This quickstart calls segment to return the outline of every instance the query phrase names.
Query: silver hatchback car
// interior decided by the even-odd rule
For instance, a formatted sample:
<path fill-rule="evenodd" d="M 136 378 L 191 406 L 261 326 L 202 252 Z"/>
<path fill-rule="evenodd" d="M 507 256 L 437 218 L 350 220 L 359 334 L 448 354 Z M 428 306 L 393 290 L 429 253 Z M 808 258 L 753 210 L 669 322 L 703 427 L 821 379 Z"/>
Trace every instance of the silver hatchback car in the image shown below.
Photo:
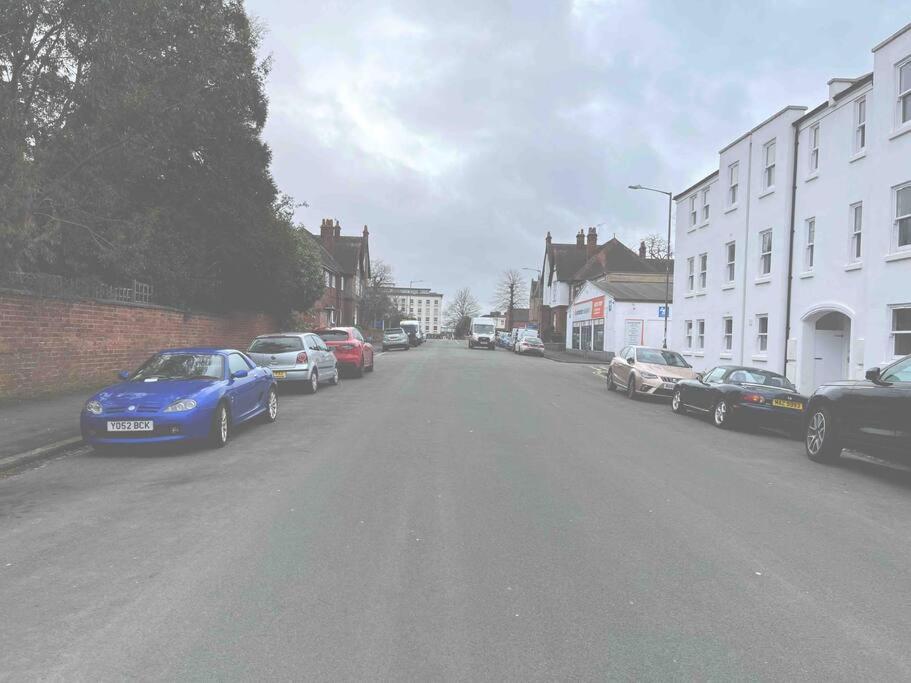
<path fill-rule="evenodd" d="M 336 385 L 341 381 L 335 355 L 318 335 L 310 333 L 276 333 L 257 337 L 250 345 L 247 354 L 257 365 L 271 369 L 278 383 L 301 383 L 307 393 L 316 393 L 320 384 L 328 383 Z"/>

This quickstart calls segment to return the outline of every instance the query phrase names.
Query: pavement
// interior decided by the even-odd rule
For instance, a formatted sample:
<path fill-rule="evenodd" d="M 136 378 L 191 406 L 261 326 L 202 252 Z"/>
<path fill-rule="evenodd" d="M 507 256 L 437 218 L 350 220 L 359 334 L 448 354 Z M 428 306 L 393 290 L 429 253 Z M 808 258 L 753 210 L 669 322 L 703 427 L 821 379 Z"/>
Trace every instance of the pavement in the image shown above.
<path fill-rule="evenodd" d="M 911 678 L 911 543 L 911 476 L 849 458 L 829 468 L 808 462 L 799 443 L 773 434 L 717 430 L 699 418 L 674 416 L 665 402 L 633 401 L 607 391 L 595 368 L 499 352 L 470 351 L 461 344 L 436 340 L 408 353 L 385 354 L 372 375 L 324 388 L 315 396 L 282 395 L 278 422 L 244 428 L 226 449 L 136 450 L 99 454 L 85 448 L 0 481 L 0 680 L 289 680 L 906 680 Z"/>
<path fill-rule="evenodd" d="M 4 402 L 0 408 L 0 469 L 4 462 L 12 462 L 26 454 L 38 452 L 60 445 L 71 445 L 80 441 L 79 415 L 83 405 L 92 392 L 88 390 L 49 398 Z"/>

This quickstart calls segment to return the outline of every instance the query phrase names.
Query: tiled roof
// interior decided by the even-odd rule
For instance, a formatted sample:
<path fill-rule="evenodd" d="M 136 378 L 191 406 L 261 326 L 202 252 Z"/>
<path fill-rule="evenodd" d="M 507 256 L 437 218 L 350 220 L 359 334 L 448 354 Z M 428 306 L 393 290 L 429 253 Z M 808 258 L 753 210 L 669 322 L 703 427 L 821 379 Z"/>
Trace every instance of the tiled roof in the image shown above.
<path fill-rule="evenodd" d="M 318 250 L 323 267 L 331 271 L 338 273 L 343 272 L 341 266 L 335 258 L 322 244 L 319 238 L 311 233 L 307 230 L 303 228 L 303 232 L 314 242 Z"/>
<path fill-rule="evenodd" d="M 666 288 L 665 283 L 652 281 L 637 281 L 633 280 L 618 282 L 614 281 L 600 280 L 592 283 L 601 290 L 609 294 L 617 301 L 651 302 L 660 303 L 665 302 Z M 670 301 L 672 301 L 672 286 L 666 291 Z"/>
<path fill-rule="evenodd" d="M 587 252 L 585 246 L 579 246 L 575 243 L 569 244 L 555 243 L 551 245 L 553 252 L 553 260 L 556 271 L 556 279 L 562 281 L 568 281 L 573 279 L 573 275 L 584 265 L 587 259 Z"/>
<path fill-rule="evenodd" d="M 333 254 L 336 260 L 345 274 L 353 274 L 357 271 L 363 240 L 362 236 L 340 236 L 335 238 L 335 242 L 333 248 Z"/>
<path fill-rule="evenodd" d="M 578 281 L 593 279 L 610 272 L 619 272 L 634 273 L 638 272 L 649 273 L 657 272 L 657 268 L 645 259 L 640 258 L 638 254 L 630 249 L 616 238 L 613 238 L 597 249 L 599 250 L 582 264 L 573 275 L 571 279 Z"/>

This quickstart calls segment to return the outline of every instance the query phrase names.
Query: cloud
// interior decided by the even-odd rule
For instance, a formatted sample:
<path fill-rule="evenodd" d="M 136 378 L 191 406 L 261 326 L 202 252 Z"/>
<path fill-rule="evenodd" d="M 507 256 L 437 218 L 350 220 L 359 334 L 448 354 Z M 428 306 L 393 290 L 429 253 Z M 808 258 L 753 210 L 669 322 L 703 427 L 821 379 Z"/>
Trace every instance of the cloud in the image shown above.
<path fill-rule="evenodd" d="M 274 56 L 269 86 L 270 116 L 265 135 L 273 150 L 273 172 L 281 189 L 311 205 L 296 216 L 313 228 L 323 216 L 336 217 L 351 233 L 369 223 L 372 255 L 391 263 L 400 282 L 417 279 L 448 295 L 468 285 L 482 302 L 490 303 L 498 274 L 507 268 L 540 267 L 546 231 L 559 241 L 571 241 L 578 228 L 598 224 L 602 239 L 614 233 L 633 247 L 641 235 L 663 229 L 665 206 L 657 196 L 627 191 L 627 184 L 640 183 L 680 190 L 712 169 L 718 149 L 785 104 L 814 105 L 823 99 L 826 80 L 834 75 L 856 75 L 870 69 L 869 47 L 904 23 L 896 6 L 870 5 L 861 17 L 853 3 L 774 3 L 769 5 L 588 0 L 499 3 L 454 1 L 303 3 L 290 0 L 247 0 L 248 10 L 267 27 L 262 52 Z"/>

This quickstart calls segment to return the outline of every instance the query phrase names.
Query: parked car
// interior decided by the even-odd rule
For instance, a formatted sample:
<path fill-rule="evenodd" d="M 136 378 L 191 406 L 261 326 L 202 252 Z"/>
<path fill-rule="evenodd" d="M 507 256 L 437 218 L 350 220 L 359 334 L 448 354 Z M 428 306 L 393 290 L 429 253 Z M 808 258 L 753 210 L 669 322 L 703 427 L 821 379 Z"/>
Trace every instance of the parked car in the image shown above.
<path fill-rule="evenodd" d="M 512 349 L 512 339 L 510 333 L 503 331 L 505 332 L 497 332 L 496 339 L 496 345 L 502 348 Z"/>
<path fill-rule="evenodd" d="M 476 317 L 471 319 L 470 324 L 468 340 L 469 349 L 473 349 L 477 346 L 481 346 L 491 350 L 495 350 L 496 319 L 487 317 Z"/>
<path fill-rule="evenodd" d="M 543 356 L 544 354 L 544 346 L 542 341 L 536 336 L 526 334 L 518 340 L 515 346 L 515 353 L 522 355 L 527 354 Z"/>
<path fill-rule="evenodd" d="M 356 376 L 361 377 L 366 372 L 371 372 L 375 369 L 374 356 L 374 347 L 366 341 L 359 330 L 355 327 L 334 327 L 336 328 L 317 330 L 316 332 L 335 355 L 338 365 L 354 372 Z"/>
<path fill-rule="evenodd" d="M 867 371 L 865 380 L 845 380 L 821 386 L 810 397 L 806 414 L 805 449 L 808 457 L 815 462 L 831 462 L 837 459 L 844 447 L 872 453 L 887 458 L 908 461 L 911 457 L 911 355 L 902 358 L 883 368 L 875 367 Z"/>
<path fill-rule="evenodd" d="M 606 381 L 608 390 L 624 390 L 629 398 L 634 399 L 641 395 L 664 396 L 671 397 L 679 380 L 695 379 L 696 373 L 677 351 L 641 346 L 626 346 L 612 359 L 608 369 Z"/>
<path fill-rule="evenodd" d="M 407 333 L 401 328 L 391 328 L 383 332 L 382 351 L 386 351 L 397 348 L 408 350 L 410 349 L 410 343 Z"/>
<path fill-rule="evenodd" d="M 784 429 L 793 434 L 801 433 L 804 410 L 807 404 L 807 398 L 801 395 L 787 378 L 779 374 L 757 368 L 738 366 L 719 366 L 704 373 L 700 373 L 695 380 L 679 380 L 673 395 L 671 405 L 675 413 L 682 414 L 692 411 L 709 416 L 717 427 L 726 428 L 738 425 L 751 425 Z"/>
<path fill-rule="evenodd" d="M 511 343 L 510 348 L 514 351 L 516 350 L 516 346 L 520 340 L 527 336 L 538 336 L 537 330 L 524 328 L 520 329 L 515 329 L 511 334 Z"/>
<path fill-rule="evenodd" d="M 259 367 L 241 352 L 230 349 L 200 348 L 167 349 L 156 353 L 134 372 L 124 371 L 118 374 L 122 381 L 97 392 L 85 404 L 79 419 L 83 440 L 97 448 L 119 444 L 156 443 L 208 439 L 214 446 L 225 446 L 236 425 L 262 415 L 267 422 L 274 422 L 279 412 L 275 378 L 270 370 Z"/>
<path fill-rule="evenodd" d="M 257 337 L 250 345 L 248 355 L 256 364 L 271 369 L 277 382 L 302 386 L 307 393 L 315 393 L 321 384 L 328 383 L 336 385 L 340 382 L 340 376 L 335 355 L 318 335 L 311 333 L 277 333 Z"/>

